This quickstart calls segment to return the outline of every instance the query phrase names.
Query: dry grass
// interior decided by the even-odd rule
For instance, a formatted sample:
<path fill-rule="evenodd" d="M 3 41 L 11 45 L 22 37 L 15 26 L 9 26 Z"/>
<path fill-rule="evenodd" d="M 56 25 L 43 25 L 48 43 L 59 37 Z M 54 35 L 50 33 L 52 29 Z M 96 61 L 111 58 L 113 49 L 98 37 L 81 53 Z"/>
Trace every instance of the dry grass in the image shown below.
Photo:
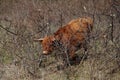
<path fill-rule="evenodd" d="M 0 79 L 3 80 L 120 80 L 120 54 L 119 56 L 120 49 L 119 51 L 120 43 L 120 19 L 119 0 L 0 0 Z M 88 16 L 94 19 L 94 25 L 93 32 L 91 33 L 93 37 L 88 44 L 88 59 L 84 60 L 81 64 L 75 66 L 71 66 L 66 69 L 62 70 L 57 70 L 56 66 L 61 63 L 56 60 L 54 56 L 54 54 L 47 58 L 47 60 L 45 63 L 46 67 L 44 68 L 39 68 L 38 65 L 39 54 L 41 54 L 41 48 L 40 44 L 33 42 L 34 37 L 35 38 L 42 37 L 46 35 L 49 35 L 56 31 L 59 27 L 65 24 L 71 20 L 80 17 L 85 17 L 83 16 Z M 80 56 L 83 52 L 83 50 L 82 49 L 77 52 Z"/>

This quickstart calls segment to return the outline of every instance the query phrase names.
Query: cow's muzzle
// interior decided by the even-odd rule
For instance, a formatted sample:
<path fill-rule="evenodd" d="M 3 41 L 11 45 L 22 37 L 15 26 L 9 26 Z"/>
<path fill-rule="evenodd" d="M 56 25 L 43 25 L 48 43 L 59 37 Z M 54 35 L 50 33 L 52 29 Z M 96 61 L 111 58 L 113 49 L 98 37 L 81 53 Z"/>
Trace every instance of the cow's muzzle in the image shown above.
<path fill-rule="evenodd" d="M 43 51 L 43 54 L 48 54 L 48 51 Z"/>

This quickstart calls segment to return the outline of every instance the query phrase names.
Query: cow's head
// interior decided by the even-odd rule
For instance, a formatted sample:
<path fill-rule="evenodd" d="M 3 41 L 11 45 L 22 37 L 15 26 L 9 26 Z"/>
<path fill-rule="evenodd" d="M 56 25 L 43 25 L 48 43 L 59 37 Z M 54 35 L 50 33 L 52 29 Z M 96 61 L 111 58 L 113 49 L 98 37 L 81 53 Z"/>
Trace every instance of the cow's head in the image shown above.
<path fill-rule="evenodd" d="M 43 55 L 45 55 L 49 54 L 53 51 L 54 47 L 53 44 L 55 39 L 54 36 L 50 36 L 42 38 L 38 39 L 35 40 L 41 41 L 40 42 L 42 45 Z"/>

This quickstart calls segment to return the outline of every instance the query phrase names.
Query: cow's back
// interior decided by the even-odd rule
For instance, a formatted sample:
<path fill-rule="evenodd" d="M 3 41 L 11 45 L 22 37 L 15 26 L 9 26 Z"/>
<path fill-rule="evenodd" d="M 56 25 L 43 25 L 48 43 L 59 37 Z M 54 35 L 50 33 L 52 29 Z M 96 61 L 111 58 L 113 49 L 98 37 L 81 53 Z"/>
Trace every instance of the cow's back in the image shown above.
<path fill-rule="evenodd" d="M 80 32 L 88 32 L 90 28 L 91 30 L 93 26 L 93 20 L 91 18 L 87 17 L 88 18 L 81 18 L 73 20 L 68 23 L 69 26 L 68 27 L 72 29 L 75 33 L 79 31 Z"/>
<path fill-rule="evenodd" d="M 92 25 L 93 23 L 92 19 L 88 17 L 89 18 L 81 18 L 70 21 L 67 25 L 64 26 L 54 33 L 57 39 L 64 43 L 68 42 L 67 43 L 69 42 L 71 46 L 72 45 L 77 45 L 78 43 L 82 43 L 84 40 L 86 36 L 90 31 L 92 29 Z"/>

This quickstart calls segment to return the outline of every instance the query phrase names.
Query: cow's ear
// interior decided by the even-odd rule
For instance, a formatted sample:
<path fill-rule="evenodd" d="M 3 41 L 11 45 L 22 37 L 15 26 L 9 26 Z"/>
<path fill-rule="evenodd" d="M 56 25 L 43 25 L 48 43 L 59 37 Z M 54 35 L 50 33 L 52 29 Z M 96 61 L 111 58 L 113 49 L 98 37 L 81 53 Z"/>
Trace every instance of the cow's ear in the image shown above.
<path fill-rule="evenodd" d="M 44 38 L 40 38 L 38 39 L 34 39 L 34 41 L 38 42 L 42 42 Z"/>

